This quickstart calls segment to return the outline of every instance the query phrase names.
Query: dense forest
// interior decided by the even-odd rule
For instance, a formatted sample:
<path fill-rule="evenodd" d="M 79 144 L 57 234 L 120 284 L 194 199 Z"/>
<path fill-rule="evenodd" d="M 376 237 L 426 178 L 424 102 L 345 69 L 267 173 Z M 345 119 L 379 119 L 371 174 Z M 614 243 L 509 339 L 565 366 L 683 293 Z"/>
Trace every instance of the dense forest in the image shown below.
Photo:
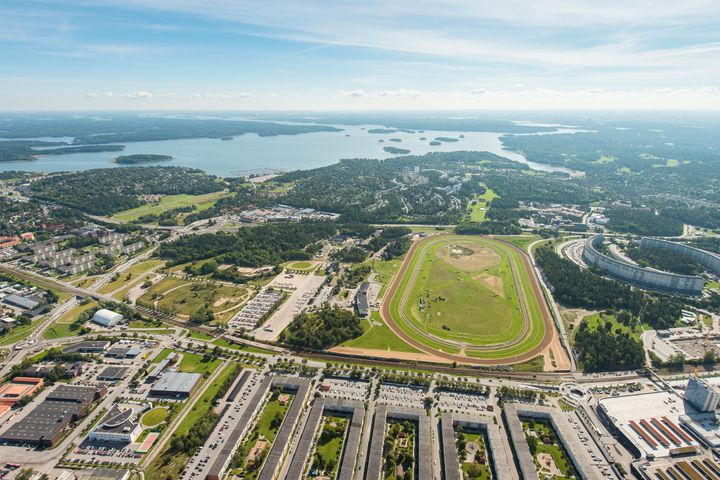
<path fill-rule="evenodd" d="M 628 233 L 643 236 L 679 236 L 683 234 L 683 222 L 660 215 L 657 215 L 652 211 L 644 209 L 622 208 L 614 208 L 604 212 L 609 220 L 607 225 L 611 230 L 622 233 Z"/>
<path fill-rule="evenodd" d="M 323 350 L 364 334 L 360 319 L 352 312 L 336 307 L 325 306 L 318 311 L 300 313 L 281 335 L 281 341 L 293 348 L 313 350 Z"/>
<path fill-rule="evenodd" d="M 50 175 L 31 184 L 31 195 L 41 199 L 76 208 L 96 215 L 106 215 L 137 207 L 144 203 L 137 196 L 148 194 L 189 194 L 198 195 L 222 190 L 224 186 L 214 176 L 208 175 L 201 170 L 179 167 L 125 167 L 121 168 L 97 169 L 59 175 Z"/>
<path fill-rule="evenodd" d="M 644 363 L 644 352 L 641 342 L 631 338 L 628 333 L 620 330 L 613 332 L 611 322 L 602 322 L 594 329 L 590 329 L 584 321 L 575 333 L 575 343 L 574 347 L 578 360 L 584 371 L 589 372 L 631 370 L 641 368 Z"/>
<path fill-rule="evenodd" d="M 683 275 L 698 275 L 704 271 L 703 267 L 688 256 L 663 249 L 657 248 L 640 248 L 639 245 L 630 245 L 625 250 L 626 254 L 640 266 L 653 268 Z"/>
<path fill-rule="evenodd" d="M 565 306 L 573 308 L 584 308 L 592 310 L 612 309 L 628 311 L 643 322 L 658 330 L 674 326 L 681 315 L 682 302 L 672 297 L 650 294 L 616 281 L 607 279 L 589 270 L 584 270 L 570 260 L 562 258 L 548 245 L 539 248 L 535 254 L 537 262 L 551 288 L 556 299 Z"/>
<path fill-rule="evenodd" d="M 131 155 L 124 155 L 116 157 L 111 161 L 114 163 L 126 165 L 132 165 L 146 163 L 150 163 L 164 161 L 169 161 L 173 159 L 173 157 L 168 155 L 150 154 L 135 154 Z"/>
<path fill-rule="evenodd" d="M 288 135 L 317 132 L 342 131 L 338 128 L 317 124 L 295 125 L 285 124 L 268 121 L 254 121 L 226 119 L 170 118 L 158 116 L 143 116 L 135 114 L 111 114 L 99 121 L 95 118 L 64 114 L 44 115 L 40 118 L 31 114 L 4 115 L 0 122 L 0 137 L 14 139 L 42 137 L 73 137 L 76 145 L 165 140 L 189 138 L 218 138 L 253 133 L 263 136 Z"/>
<path fill-rule="evenodd" d="M 221 233 L 194 235 L 183 237 L 172 243 L 162 245 L 157 251 L 157 255 L 171 264 L 179 264 L 211 258 L 215 258 L 219 264 L 230 264 L 245 267 L 256 267 L 279 264 L 286 261 L 310 259 L 310 255 L 304 250 L 306 246 L 336 234 L 336 224 L 328 222 L 299 222 L 301 223 L 269 224 L 256 227 L 240 229 L 237 233 Z"/>
<path fill-rule="evenodd" d="M 96 145 L 74 146 L 64 142 L 53 142 L 33 140 L 9 140 L 0 142 L 0 162 L 19 161 L 29 161 L 36 160 L 36 155 L 58 155 L 78 153 L 103 152 L 115 152 L 124 150 L 124 145 Z"/>

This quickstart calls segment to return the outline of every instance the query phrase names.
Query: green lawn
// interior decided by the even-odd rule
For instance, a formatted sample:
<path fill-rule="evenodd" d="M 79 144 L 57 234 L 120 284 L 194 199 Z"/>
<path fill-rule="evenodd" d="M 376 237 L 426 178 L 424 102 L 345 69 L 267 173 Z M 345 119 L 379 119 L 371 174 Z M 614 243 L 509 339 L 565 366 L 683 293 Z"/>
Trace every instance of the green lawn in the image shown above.
<path fill-rule="evenodd" d="M 407 344 L 393 333 L 383 322 L 378 312 L 372 312 L 369 320 L 363 320 L 362 324 L 365 331 L 360 337 L 344 342 L 342 346 L 403 352 L 420 353 L 417 349 Z M 372 326 L 371 321 L 378 324 Z"/>
<path fill-rule="evenodd" d="M 165 407 L 156 407 L 146 412 L 143 416 L 141 420 L 143 425 L 147 427 L 153 427 L 159 424 L 164 421 L 167 417 L 169 412 Z"/>
<path fill-rule="evenodd" d="M 170 312 L 182 318 L 187 318 L 206 304 L 215 315 L 215 321 L 219 323 L 227 322 L 239 309 L 249 297 L 249 292 L 245 287 L 228 285 L 217 282 L 195 282 L 168 277 L 151 287 L 140 298 L 140 302 L 145 304 L 156 305 L 158 309 Z"/>
<path fill-rule="evenodd" d="M 467 208 L 471 210 L 470 215 L 470 222 L 483 222 L 486 218 L 486 212 L 489 205 L 492 200 L 499 197 L 491 188 L 487 188 L 484 194 L 478 196 L 474 199 L 468 202 Z"/>
<path fill-rule="evenodd" d="M 541 239 L 541 237 L 537 235 L 519 235 L 515 236 L 507 236 L 497 237 L 501 240 L 505 241 L 514 245 L 521 249 L 521 250 L 526 251 L 529 244 L 536 241 Z"/>
<path fill-rule="evenodd" d="M 402 465 L 404 473 L 410 472 L 410 478 L 414 478 L 413 472 L 415 465 L 415 439 L 416 431 L 415 424 L 407 420 L 402 421 L 394 419 L 388 419 L 385 442 L 386 446 L 390 446 L 390 451 L 386 452 L 384 447 L 383 456 L 386 460 L 384 467 L 384 478 L 387 480 L 402 480 L 403 477 L 397 475 L 396 465 Z M 427 452 L 419 452 L 421 455 Z"/>
<path fill-rule="evenodd" d="M 309 261 L 294 261 L 296 262 L 291 262 L 285 265 L 287 269 L 288 268 L 292 270 L 307 271 L 314 269 L 315 264 Z"/>
<path fill-rule="evenodd" d="M 197 354 L 165 348 L 152 360 L 152 363 L 157 363 L 165 359 L 172 351 L 182 355 L 182 359 L 179 366 L 179 371 L 184 372 L 193 373 L 210 374 L 217 368 L 221 361 L 218 358 L 209 362 L 203 362 L 203 356 Z"/>
<path fill-rule="evenodd" d="M 536 467 L 540 470 L 536 455 L 542 453 L 547 453 L 551 455 L 556 466 L 563 474 L 565 478 L 577 477 L 573 466 L 570 460 L 560 444 L 557 435 L 549 424 L 537 420 L 533 421 L 523 421 L 522 423 L 526 438 L 529 442 L 530 437 L 534 436 L 538 439 L 535 457 Z M 551 443 L 545 443 L 543 439 L 550 439 Z M 543 472 L 539 471 L 540 476 L 543 476 Z M 530 434 L 534 431 L 535 435 Z"/>
<path fill-rule="evenodd" d="M 201 195 L 191 195 L 185 194 L 164 196 L 159 202 L 146 204 L 136 208 L 117 213 L 111 218 L 124 222 L 130 222 L 138 219 L 142 216 L 152 214 L 158 214 L 176 208 L 195 205 L 197 207 L 196 212 L 208 209 L 220 198 L 228 193 L 220 191 Z"/>
<path fill-rule="evenodd" d="M 39 325 L 44 319 L 44 317 L 40 317 L 40 318 L 33 320 L 30 324 L 26 325 L 17 326 L 7 333 L 1 336 L 0 337 L 0 345 L 4 346 L 10 344 L 20 341 L 28 337 Z"/>
<path fill-rule="evenodd" d="M 85 311 L 97 306 L 97 302 L 91 301 L 85 304 L 78 304 L 63 314 L 61 317 L 54 321 L 52 325 L 43 332 L 43 338 L 47 340 L 72 336 L 76 335 L 76 331 L 70 330 L 70 325 Z"/>
<path fill-rule="evenodd" d="M 334 479 L 340 462 L 340 458 L 347 429 L 348 422 L 348 418 L 334 415 L 325 416 L 322 428 L 312 462 L 312 469 L 322 472 L 324 476 Z"/>
<path fill-rule="evenodd" d="M 520 253 L 504 244 L 488 238 L 453 235 L 426 239 L 415 251 L 405 275 L 400 281 L 397 293 L 390 301 L 390 312 L 398 326 L 415 339 L 433 348 L 450 353 L 459 353 L 459 347 L 430 338 L 429 334 L 452 341 L 459 341 L 473 345 L 485 345 L 484 349 L 466 348 L 466 355 L 476 358 L 505 358 L 526 352 L 543 340 L 544 326 L 540 310 L 541 299 L 535 298 L 531 285 L 530 274 L 524 267 Z M 472 250 L 476 250 L 478 246 L 488 247 L 500 256 L 500 263 L 493 265 L 487 262 L 482 268 L 461 258 Z M 522 318 L 516 284 L 522 292 L 529 319 L 528 329 L 520 341 L 508 346 L 498 344 L 517 338 L 522 328 Z M 422 298 L 423 304 L 422 311 L 419 304 Z M 444 246 L 445 252 L 438 249 Z"/>
<path fill-rule="evenodd" d="M 371 264 L 374 272 L 376 275 L 374 280 L 382 284 L 379 294 L 380 299 L 384 296 L 387 287 L 392 280 L 402 264 L 403 258 L 395 258 L 391 260 L 373 260 Z"/>
<path fill-rule="evenodd" d="M 125 271 L 120 273 L 118 278 L 102 286 L 99 291 L 102 293 L 110 293 L 136 280 L 139 276 L 164 263 L 164 261 L 156 259 L 149 259 L 135 264 Z"/>
<path fill-rule="evenodd" d="M 461 456 L 459 459 L 463 471 L 469 480 L 491 480 L 491 471 L 489 465 L 489 457 L 488 459 L 486 444 L 484 435 L 475 431 L 465 431 L 461 433 L 457 432 L 458 437 L 462 436 L 465 442 L 467 452 L 468 445 L 475 444 L 478 448 L 478 452 L 481 452 L 480 456 L 485 458 L 484 463 L 476 461 L 477 455 L 470 462 L 466 456 L 459 452 Z"/>

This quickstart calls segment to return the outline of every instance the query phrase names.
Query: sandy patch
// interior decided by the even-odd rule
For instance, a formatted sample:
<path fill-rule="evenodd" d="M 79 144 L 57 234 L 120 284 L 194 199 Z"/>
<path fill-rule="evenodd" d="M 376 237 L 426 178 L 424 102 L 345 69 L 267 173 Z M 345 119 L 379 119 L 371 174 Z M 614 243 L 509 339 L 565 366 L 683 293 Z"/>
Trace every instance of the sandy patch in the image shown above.
<path fill-rule="evenodd" d="M 440 247 L 436 251 L 436 255 L 440 258 L 456 268 L 463 271 L 469 272 L 476 271 L 492 267 L 500 263 L 501 259 L 500 255 L 492 249 L 483 246 L 475 245 L 449 243 Z"/>
<path fill-rule="evenodd" d="M 398 352 L 386 350 L 357 348 L 355 347 L 340 346 L 329 349 L 330 352 L 348 355 L 358 355 L 383 359 L 395 359 L 411 361 L 427 362 L 431 362 L 449 364 L 453 362 L 447 359 L 424 353 Z"/>
<path fill-rule="evenodd" d="M 504 282 L 502 278 L 497 276 L 486 274 L 482 274 L 477 276 L 473 277 L 473 279 L 480 282 L 489 289 L 493 293 L 504 298 L 505 296 L 504 286 Z"/>
<path fill-rule="evenodd" d="M 551 342 L 542 354 L 545 362 L 543 371 L 550 372 L 557 372 L 570 371 L 572 367 L 571 363 L 566 351 L 563 347 L 557 333 L 555 333 Z"/>

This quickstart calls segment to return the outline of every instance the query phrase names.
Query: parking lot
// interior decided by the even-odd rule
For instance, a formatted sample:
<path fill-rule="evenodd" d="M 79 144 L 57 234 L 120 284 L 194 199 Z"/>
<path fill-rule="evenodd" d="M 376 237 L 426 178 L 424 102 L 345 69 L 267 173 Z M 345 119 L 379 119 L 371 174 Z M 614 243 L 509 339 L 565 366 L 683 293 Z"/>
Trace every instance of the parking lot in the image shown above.
<path fill-rule="evenodd" d="M 289 297 L 273 314 L 263 325 L 257 328 L 252 332 L 256 339 L 267 341 L 276 341 L 280 334 L 295 317 L 299 313 L 307 306 L 312 299 L 315 293 L 325 280 L 325 276 L 310 274 L 290 274 L 282 273 L 275 278 L 268 286 L 269 287 L 293 290 Z"/>
<path fill-rule="evenodd" d="M 412 408 L 424 408 L 424 400 L 428 395 L 428 391 L 426 388 L 401 386 L 382 384 L 380 388 L 377 400 L 381 404 Z"/>
<path fill-rule="evenodd" d="M 477 415 L 488 414 L 488 401 L 484 396 L 471 394 L 451 392 L 439 392 L 436 396 L 436 405 L 440 410 L 455 413 L 471 415 Z"/>
<path fill-rule="evenodd" d="M 328 378 L 324 380 L 319 387 L 319 391 L 324 397 L 342 399 L 353 400 L 363 402 L 368 399 L 370 383 L 366 381 L 355 380 L 335 379 Z"/>

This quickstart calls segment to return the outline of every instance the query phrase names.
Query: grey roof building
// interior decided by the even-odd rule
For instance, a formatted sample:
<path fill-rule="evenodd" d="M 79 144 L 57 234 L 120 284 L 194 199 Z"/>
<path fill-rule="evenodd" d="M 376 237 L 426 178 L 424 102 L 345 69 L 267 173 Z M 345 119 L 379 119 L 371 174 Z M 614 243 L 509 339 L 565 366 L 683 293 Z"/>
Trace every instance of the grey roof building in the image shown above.
<path fill-rule="evenodd" d="M 188 397 L 197 385 L 203 375 L 198 373 L 176 372 L 170 371 L 164 373 L 155 383 L 151 388 L 150 394 L 157 397 L 173 397 L 177 398 Z"/>

